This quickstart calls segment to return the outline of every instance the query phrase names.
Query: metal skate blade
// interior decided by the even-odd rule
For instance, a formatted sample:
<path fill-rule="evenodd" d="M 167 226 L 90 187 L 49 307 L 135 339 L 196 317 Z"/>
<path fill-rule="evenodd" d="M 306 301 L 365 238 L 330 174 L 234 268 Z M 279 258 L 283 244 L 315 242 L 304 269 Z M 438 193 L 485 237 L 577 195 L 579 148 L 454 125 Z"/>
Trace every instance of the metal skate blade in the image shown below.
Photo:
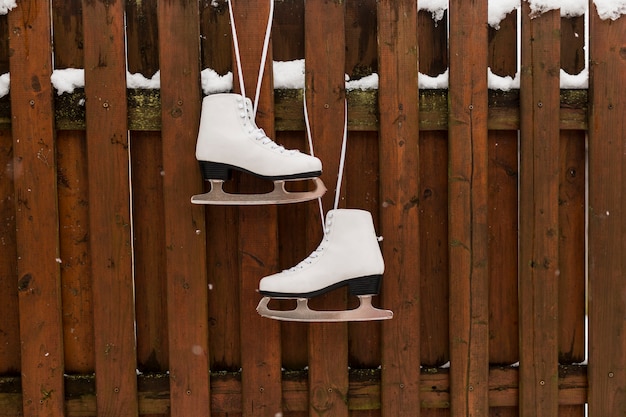
<path fill-rule="evenodd" d="M 211 190 L 207 193 L 192 196 L 191 202 L 195 204 L 218 205 L 260 205 L 285 204 L 303 202 L 313 200 L 323 196 L 326 191 L 326 187 L 320 178 L 316 177 L 312 178 L 308 178 L 284 180 L 274 180 L 274 188 L 271 192 L 262 194 L 240 194 L 228 193 L 223 190 L 223 180 L 210 180 L 211 186 Z M 299 192 L 290 192 L 285 189 L 285 185 L 286 181 L 301 181 L 303 180 L 312 180 L 316 187 L 313 191 Z"/>
<path fill-rule="evenodd" d="M 349 310 L 329 311 L 325 311 L 311 310 L 308 306 L 308 300 L 305 298 L 298 298 L 296 308 L 291 310 L 272 310 L 267 307 L 272 297 L 263 297 L 260 301 L 257 307 L 257 311 L 261 316 L 273 319 L 285 321 L 310 322 L 332 322 L 363 321 L 384 320 L 393 318 L 393 312 L 389 310 L 378 309 L 371 304 L 372 295 L 366 295 L 364 296 L 359 296 L 360 304 L 356 309 Z"/>

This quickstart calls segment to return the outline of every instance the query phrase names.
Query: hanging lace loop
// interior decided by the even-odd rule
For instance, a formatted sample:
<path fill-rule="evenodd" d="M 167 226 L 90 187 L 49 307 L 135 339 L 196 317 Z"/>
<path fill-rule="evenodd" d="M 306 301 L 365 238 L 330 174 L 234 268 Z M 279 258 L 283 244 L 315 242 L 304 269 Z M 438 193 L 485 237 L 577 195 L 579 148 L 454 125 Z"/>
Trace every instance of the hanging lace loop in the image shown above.
<path fill-rule="evenodd" d="M 339 205 L 345 163 L 348 129 L 348 108 L 347 99 L 344 97 L 344 121 L 342 142 L 336 189 L 334 199 L 333 209 L 337 209 Z M 314 156 L 313 144 L 311 130 L 310 122 L 308 114 L 308 108 L 306 100 L 306 89 L 303 94 L 304 119 L 308 142 L 311 156 Z M 323 219 L 325 219 L 321 197 L 318 198 L 318 203 L 323 232 L 325 236 L 327 233 L 327 229 Z"/>
<path fill-rule="evenodd" d="M 258 73 L 256 89 L 254 99 L 252 113 L 253 119 L 255 118 L 257 113 L 261 87 L 269 48 L 269 44 L 274 12 L 274 0 L 270 0 L 270 6 L 264 39 L 259 69 Z M 234 50 L 240 89 L 241 94 L 244 99 L 244 107 L 246 104 L 246 94 L 241 61 L 241 57 L 239 48 L 239 44 L 232 5 L 232 0 L 228 0 L 228 7 L 231 24 L 231 31 L 233 39 Z"/>

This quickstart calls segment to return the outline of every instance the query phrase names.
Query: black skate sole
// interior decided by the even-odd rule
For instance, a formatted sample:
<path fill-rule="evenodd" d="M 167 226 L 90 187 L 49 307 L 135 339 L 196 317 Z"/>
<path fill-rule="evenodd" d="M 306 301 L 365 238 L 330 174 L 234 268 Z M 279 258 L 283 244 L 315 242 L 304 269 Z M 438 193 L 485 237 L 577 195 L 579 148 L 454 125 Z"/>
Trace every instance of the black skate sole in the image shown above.
<path fill-rule="evenodd" d="M 350 294 L 355 296 L 372 295 L 377 295 L 379 292 L 382 279 L 382 275 L 370 275 L 361 277 L 345 280 L 315 291 L 303 293 L 289 293 L 265 291 L 259 290 L 261 295 L 273 298 L 293 299 L 296 298 L 305 298 L 309 299 L 326 293 L 341 287 L 348 286 Z"/>
<path fill-rule="evenodd" d="M 265 176 L 234 165 L 208 161 L 199 161 L 200 168 L 204 181 L 215 180 L 221 180 L 226 181 L 232 179 L 232 171 L 237 171 L 249 174 L 262 179 L 271 181 L 280 180 L 291 180 L 304 179 L 318 177 L 321 175 L 321 171 L 316 171 L 280 176 Z"/>

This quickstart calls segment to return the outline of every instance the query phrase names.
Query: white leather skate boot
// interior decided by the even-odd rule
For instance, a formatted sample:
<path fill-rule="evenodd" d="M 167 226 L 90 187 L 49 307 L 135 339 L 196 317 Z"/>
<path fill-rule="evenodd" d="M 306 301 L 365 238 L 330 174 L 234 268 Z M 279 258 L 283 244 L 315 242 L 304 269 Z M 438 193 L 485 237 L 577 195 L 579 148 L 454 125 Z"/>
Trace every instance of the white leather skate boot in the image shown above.
<path fill-rule="evenodd" d="M 294 150 L 289 150 L 271 140 L 256 124 L 252 112 L 252 102 L 240 94 L 224 93 L 206 96 L 203 100 L 200 125 L 196 148 L 196 157 L 199 162 L 204 179 L 211 182 L 212 188 L 209 193 L 192 197 L 192 202 L 200 204 L 271 204 L 290 203 L 314 199 L 324 194 L 325 188 L 319 179 L 322 169 L 321 161 L 317 158 Z M 261 178 L 274 181 L 275 185 L 274 191 L 266 194 L 226 194 L 222 188 L 222 183 L 231 178 L 231 170 L 236 170 L 249 173 Z M 287 192 L 284 187 L 284 181 L 297 180 L 312 179 L 316 180 L 316 190 L 309 192 Z"/>
<path fill-rule="evenodd" d="M 294 267 L 276 274 L 260 279 L 259 292 L 264 296 L 256 310 L 263 316 L 282 320 L 301 321 L 355 321 L 389 319 L 394 315 L 391 311 L 376 309 L 371 304 L 371 297 L 378 294 L 384 268 L 384 263 L 370 213 L 364 210 L 350 209 L 336 209 L 328 212 L 325 223 L 325 235 L 319 246 L 311 255 Z M 316 311 L 308 308 L 307 299 L 323 294 L 341 286 L 348 286 L 350 294 L 358 296 L 361 302 L 359 308 L 343 311 Z M 272 298 L 287 299 L 298 299 L 297 309 L 285 311 L 268 309 L 267 305 Z"/>

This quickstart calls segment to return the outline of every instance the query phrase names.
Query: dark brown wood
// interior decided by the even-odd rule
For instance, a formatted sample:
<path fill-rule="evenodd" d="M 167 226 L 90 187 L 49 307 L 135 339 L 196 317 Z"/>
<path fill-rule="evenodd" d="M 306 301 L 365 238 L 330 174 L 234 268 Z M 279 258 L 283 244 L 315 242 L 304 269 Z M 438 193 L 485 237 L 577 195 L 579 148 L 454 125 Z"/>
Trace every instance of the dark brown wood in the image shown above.
<path fill-rule="evenodd" d="M 20 344 L 19 317 L 17 313 L 19 309 L 18 293 L 15 283 L 17 279 L 17 258 L 14 191 L 13 178 L 13 143 L 11 131 L 2 129 L 0 133 L 0 166 L 7 167 L 0 172 L 0 218 L 5 220 L 0 223 L 0 240 L 2 248 L 0 256 L 0 315 L 3 319 L 0 324 L 0 375 L 14 375 L 20 373 Z"/>
<path fill-rule="evenodd" d="M 95 369 L 93 321 L 93 300 L 90 251 L 89 246 L 89 228 L 87 159 L 85 131 L 58 130 L 57 135 L 57 153 L 58 197 L 60 228 L 60 247 L 64 331 L 65 373 L 82 373 L 91 372 Z M 61 1 L 55 0 L 52 8 L 53 16 L 54 60 L 56 69 L 71 68 L 83 68 L 84 59 L 82 47 L 83 39 L 81 2 L 76 0 Z"/>
<path fill-rule="evenodd" d="M 626 125 L 623 118 L 626 113 L 626 99 L 616 86 L 623 85 L 626 81 L 624 34 L 626 30 L 626 19 L 601 20 L 597 14 L 594 6 L 590 6 L 590 30 L 593 34 L 590 41 L 591 74 L 590 79 L 589 184 L 589 409 L 590 415 L 607 415 L 618 414 L 626 409 L 626 396 L 623 389 L 626 379 L 626 332 L 624 318 L 626 314 L 624 273 L 626 268 L 624 235 L 626 228 L 626 222 L 624 214 L 626 177 L 624 149 L 626 137 Z"/>
<path fill-rule="evenodd" d="M 420 322 L 420 258 L 415 255 L 420 253 L 419 224 L 419 153 L 417 84 L 418 66 L 417 5 L 411 1 L 380 1 L 378 5 L 378 36 L 380 75 L 379 94 L 380 130 L 380 173 L 381 231 L 387 238 L 382 245 L 386 268 L 383 284 L 382 305 L 394 312 L 394 318 L 382 324 L 382 363 L 381 400 L 385 405 L 382 411 L 382 416 L 398 416 L 419 415 L 421 396 L 419 386 L 418 370 L 420 366 L 420 336 L 418 323 Z"/>
<path fill-rule="evenodd" d="M 489 245 L 489 361 L 493 364 L 509 365 L 519 361 L 518 324 L 519 311 L 518 298 L 518 149 L 518 130 L 491 130 L 489 134 L 488 142 L 489 154 L 488 171 L 489 203 L 488 207 Z M 498 29 L 489 26 L 489 55 L 488 64 L 494 74 L 515 77 L 517 70 L 517 49 L 510 46 L 517 43 L 517 12 L 511 12 L 499 25 Z M 517 415 L 517 409 L 500 409 L 490 412 L 500 417 Z M 494 100 L 490 96 L 490 106 Z"/>
<path fill-rule="evenodd" d="M 337 0 L 323 2 L 305 2 L 305 36 L 306 84 L 307 103 L 312 132 L 312 138 L 316 156 L 321 159 L 323 166 L 322 178 L 328 190 L 322 201 L 325 215 L 332 207 L 335 196 L 343 131 L 345 95 L 344 81 L 345 67 L 345 2 Z M 309 386 L 309 413 L 321 416 L 348 416 L 348 408 L 344 399 L 348 390 L 348 333 L 347 323 L 311 323 L 308 330 Z M 314 201 L 308 207 L 306 235 L 310 254 L 320 242 L 322 234 L 318 205 Z M 323 295 L 309 304 L 317 310 L 346 309 L 346 292 L 342 288 Z M 347 192 L 344 181 L 340 196 L 342 200 L 339 207 L 345 207 L 344 199 Z M 347 155 L 347 163 L 352 160 Z"/>
<path fill-rule="evenodd" d="M 488 31 L 484 23 L 487 19 L 487 1 L 477 2 L 469 10 L 462 1 L 451 1 L 449 9 L 450 29 L 449 130 L 449 227 L 450 295 L 449 299 L 450 319 L 450 392 L 451 412 L 456 415 L 488 416 L 489 312 L 489 234 L 488 143 L 487 48 Z"/>
<path fill-rule="evenodd" d="M 208 327 L 206 248 L 205 208 L 201 206 L 190 204 L 190 197 L 202 191 L 202 181 L 195 155 L 195 149 L 201 108 L 199 44 L 199 11 L 197 2 L 159 2 L 158 29 L 160 34 L 159 49 L 160 54 L 162 118 L 163 192 L 166 252 L 167 302 L 169 361 L 171 396 L 171 416 L 203 415 L 208 417 L 211 413 L 209 374 Z"/>
<path fill-rule="evenodd" d="M 276 206 L 239 207 L 239 292 L 241 349 L 242 383 L 242 408 L 245 416 L 259 416 L 270 417 L 282 412 L 280 332 L 280 322 L 262 317 L 255 310 L 261 296 L 257 292 L 259 280 L 263 277 L 278 272 L 278 239 L 277 210 Z M 233 3 L 234 16 L 240 51 L 246 51 L 241 62 L 244 80 L 246 95 L 254 101 L 270 4 L 269 1 L 246 0 Z M 271 137 L 275 137 L 274 121 L 272 63 L 272 48 L 270 43 L 260 91 L 256 122 Z M 241 189 L 248 187 L 261 193 L 262 181 L 251 178 L 242 178 Z"/>
<path fill-rule="evenodd" d="M 8 22 L 11 29 L 10 46 L 12 53 L 10 57 L 13 154 L 13 185 L 15 210 L 15 246 L 17 280 L 12 283 L 17 286 L 19 304 L 19 337 L 21 348 L 22 399 L 24 416 L 62 416 L 64 403 L 63 372 L 64 368 L 60 266 L 56 170 L 55 140 L 51 78 L 52 56 L 50 33 L 50 2 L 26 1 L 10 13 Z M 36 38 L 40 42 L 30 42 Z"/>
<path fill-rule="evenodd" d="M 167 293 L 163 187 L 163 163 L 161 133 L 157 131 L 130 131 L 131 178 L 132 191 L 135 300 L 138 369 L 142 372 L 162 372 L 168 369 L 169 364 L 167 322 Z M 139 73 L 150 79 L 159 68 L 159 58 L 157 0 L 143 0 L 126 2 L 127 40 L 127 66 L 130 73 Z"/>
<path fill-rule="evenodd" d="M 518 134 L 514 131 L 492 131 L 489 135 L 489 267 L 490 274 L 489 285 L 489 303 L 490 307 L 489 326 L 490 337 L 489 348 L 490 363 L 508 365 L 519 362 L 518 323 L 519 312 L 518 299 L 518 175 Z"/>
<path fill-rule="evenodd" d="M 586 300 L 585 287 L 586 281 L 585 260 L 586 256 L 585 247 L 586 232 L 585 227 L 585 199 L 587 175 L 585 167 L 586 161 L 585 149 L 586 132 L 577 130 L 561 130 L 560 138 L 559 234 L 559 337 L 559 363 L 564 364 L 579 363 L 585 360 L 585 330 Z M 585 36 L 585 16 L 561 18 L 561 68 L 571 74 L 577 74 L 585 68 Z M 582 413 L 582 407 L 576 412 L 575 407 L 567 411 L 573 416 Z M 564 410 L 560 411 L 566 415 Z"/>
<path fill-rule="evenodd" d="M 133 302 L 132 247 L 129 177 L 129 164 L 125 75 L 126 70 L 123 3 L 84 2 L 83 15 L 85 47 L 84 54 L 85 76 L 87 159 L 89 186 L 89 239 L 91 254 L 95 347 L 95 370 L 97 378 L 98 415 L 137 415 L 135 325 Z"/>
<path fill-rule="evenodd" d="M 420 334 L 425 336 L 420 338 L 420 354 L 422 366 L 438 367 L 449 361 L 449 316 L 448 301 L 449 293 L 448 212 L 448 144 L 447 135 L 436 132 L 420 132 L 419 153 L 419 181 L 420 215 L 419 250 L 420 266 Z"/>
<path fill-rule="evenodd" d="M 559 10 L 544 13 L 531 19 L 528 3 L 524 3 L 522 13 L 522 65 L 520 95 L 520 218 L 519 291 L 520 313 L 520 416 L 555 416 L 558 411 L 558 341 L 559 221 L 559 150 L 559 91 L 560 43 L 557 35 L 560 24 Z"/>
<path fill-rule="evenodd" d="M 379 140 L 377 132 L 352 132 L 350 136 L 351 140 L 348 145 L 346 152 L 351 161 L 359 161 L 359 163 L 353 163 L 345 165 L 345 186 L 347 191 L 346 200 L 347 207 L 356 207 L 369 211 L 373 216 L 376 231 L 381 231 L 379 217 L 380 206 L 379 183 Z M 372 322 L 359 322 L 349 323 L 348 330 L 348 353 L 349 366 L 354 369 L 375 369 L 381 364 L 381 322 L 374 321 Z M 352 298 L 349 302 L 349 309 L 358 306 L 358 301 Z M 380 297 L 375 297 L 374 304 L 383 308 Z"/>

